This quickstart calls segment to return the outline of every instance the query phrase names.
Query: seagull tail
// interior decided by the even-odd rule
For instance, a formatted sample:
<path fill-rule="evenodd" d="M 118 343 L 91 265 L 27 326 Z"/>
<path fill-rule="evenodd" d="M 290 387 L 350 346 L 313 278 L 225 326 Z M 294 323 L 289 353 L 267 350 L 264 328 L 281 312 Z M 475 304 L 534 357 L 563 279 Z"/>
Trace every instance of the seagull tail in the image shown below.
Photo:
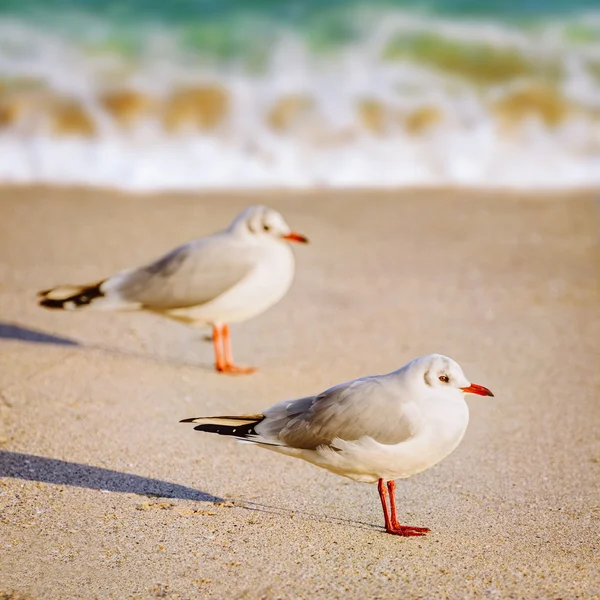
<path fill-rule="evenodd" d="M 197 424 L 195 430 L 219 434 L 219 435 L 232 436 L 242 440 L 255 441 L 260 437 L 255 430 L 255 427 L 264 420 L 265 416 L 261 414 L 256 415 L 228 416 L 190 418 L 179 421 L 185 423 L 193 423 Z"/>
<path fill-rule="evenodd" d="M 44 307 L 52 309 L 75 310 L 87 307 L 106 295 L 102 289 L 106 279 L 95 284 L 78 286 L 60 286 L 47 290 L 39 292 L 38 295 L 40 297 L 39 304 Z"/>
<path fill-rule="evenodd" d="M 40 305 L 50 309 L 75 310 L 88 309 L 111 311 L 133 310 L 141 308 L 141 303 L 137 301 L 127 300 L 120 295 L 119 285 L 121 281 L 122 273 L 116 275 L 93 284 L 81 285 L 63 285 L 47 290 L 38 293 Z"/>

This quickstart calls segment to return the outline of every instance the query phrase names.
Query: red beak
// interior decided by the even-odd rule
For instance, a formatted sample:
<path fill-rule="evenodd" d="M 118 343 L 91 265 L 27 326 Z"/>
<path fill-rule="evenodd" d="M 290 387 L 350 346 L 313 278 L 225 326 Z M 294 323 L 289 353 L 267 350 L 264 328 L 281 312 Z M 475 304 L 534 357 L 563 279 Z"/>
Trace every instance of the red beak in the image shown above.
<path fill-rule="evenodd" d="M 294 232 L 290 232 L 289 234 L 282 236 L 282 240 L 283 239 L 290 241 L 301 243 L 307 243 L 309 242 L 308 238 L 300 234 Z"/>
<path fill-rule="evenodd" d="M 489 389 L 483 386 L 476 384 L 472 384 L 468 387 L 460 388 L 463 392 L 468 393 L 474 394 L 482 396 L 489 396 L 493 397 L 494 395 Z"/>

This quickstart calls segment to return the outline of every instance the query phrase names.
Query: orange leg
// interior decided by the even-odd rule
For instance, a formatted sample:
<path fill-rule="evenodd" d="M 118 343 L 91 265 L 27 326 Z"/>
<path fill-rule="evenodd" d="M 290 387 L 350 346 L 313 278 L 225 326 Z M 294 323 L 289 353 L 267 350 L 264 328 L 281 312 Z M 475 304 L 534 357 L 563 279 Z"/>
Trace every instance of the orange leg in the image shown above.
<path fill-rule="evenodd" d="M 387 488 L 390 498 L 390 513 L 388 513 L 386 498 L 386 487 L 383 479 L 378 479 L 378 490 L 384 514 L 386 532 L 394 535 L 398 535 L 404 537 L 420 537 L 431 531 L 427 528 L 409 526 L 403 526 L 399 524 L 397 517 L 395 499 L 395 482 L 392 480 L 387 482 Z"/>
<path fill-rule="evenodd" d="M 213 340 L 215 349 L 216 365 L 216 369 L 220 372 L 235 374 L 248 374 L 253 372 L 257 369 L 253 367 L 245 367 L 234 365 L 231 346 L 229 327 L 225 323 L 220 330 L 217 326 L 213 326 Z M 222 351 L 221 348 L 221 341 L 222 343 Z"/>
<path fill-rule="evenodd" d="M 217 371 L 222 372 L 225 370 L 225 360 L 223 354 L 221 342 L 221 332 L 218 326 L 213 326 L 212 333 L 213 344 L 215 355 L 215 367 Z"/>
<path fill-rule="evenodd" d="M 390 531 L 391 527 L 391 522 L 390 522 L 388 510 L 386 498 L 386 492 L 385 485 L 383 479 L 378 479 L 378 490 L 384 514 L 386 532 Z"/>

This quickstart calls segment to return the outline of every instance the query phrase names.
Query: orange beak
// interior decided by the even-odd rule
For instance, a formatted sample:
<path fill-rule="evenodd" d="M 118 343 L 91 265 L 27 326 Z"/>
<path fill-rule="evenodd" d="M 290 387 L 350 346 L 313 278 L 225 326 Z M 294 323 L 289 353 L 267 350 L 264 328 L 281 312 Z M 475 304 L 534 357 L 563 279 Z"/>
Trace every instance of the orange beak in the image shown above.
<path fill-rule="evenodd" d="M 476 384 L 472 384 L 468 387 L 460 388 L 463 392 L 483 396 L 489 396 L 493 397 L 494 395 L 489 389 L 483 386 Z"/>
<path fill-rule="evenodd" d="M 290 232 L 289 234 L 282 236 L 282 239 L 284 239 L 288 241 L 302 243 L 307 243 L 309 242 L 308 238 L 303 235 L 294 232 Z"/>

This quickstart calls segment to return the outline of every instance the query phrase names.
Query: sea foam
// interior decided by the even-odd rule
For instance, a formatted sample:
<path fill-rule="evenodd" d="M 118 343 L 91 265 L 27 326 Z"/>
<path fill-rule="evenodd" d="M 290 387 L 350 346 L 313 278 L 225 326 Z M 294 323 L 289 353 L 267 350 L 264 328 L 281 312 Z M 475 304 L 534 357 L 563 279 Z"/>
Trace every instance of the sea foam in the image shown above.
<path fill-rule="evenodd" d="M 483 21 L 460 21 L 376 10 L 354 18 L 354 35 L 333 47 L 315 50 L 306 33 L 289 26 L 258 27 L 269 34 L 236 56 L 211 56 L 183 44 L 178 30 L 152 24 L 137 29 L 134 51 L 110 43 L 112 32 L 106 23 L 80 15 L 69 27 L 43 27 L 38 21 L 4 17 L 0 21 L 0 181 L 14 183 L 52 183 L 106 186 L 138 191 L 174 189 L 447 186 L 538 188 L 597 186 L 600 182 L 600 17 L 594 15 L 528 28 Z"/>

